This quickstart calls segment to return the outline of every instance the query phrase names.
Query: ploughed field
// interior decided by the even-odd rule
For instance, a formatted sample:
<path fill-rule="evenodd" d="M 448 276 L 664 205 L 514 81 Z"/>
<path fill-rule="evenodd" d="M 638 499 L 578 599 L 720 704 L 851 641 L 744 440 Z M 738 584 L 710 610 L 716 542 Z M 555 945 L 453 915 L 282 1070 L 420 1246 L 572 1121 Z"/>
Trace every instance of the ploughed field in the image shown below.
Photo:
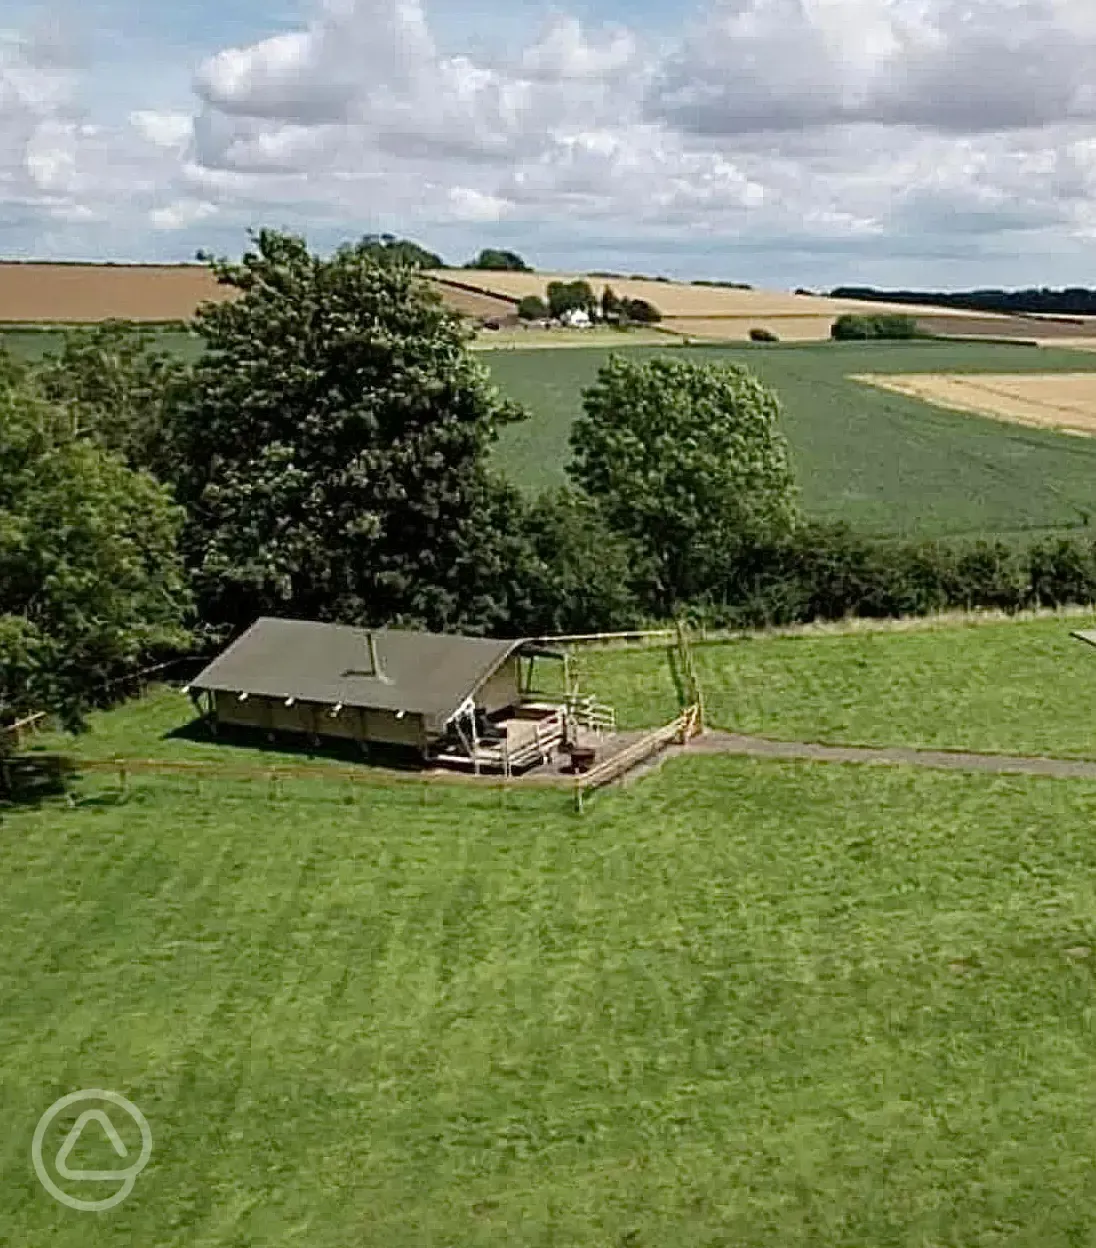
<path fill-rule="evenodd" d="M 679 759 L 574 816 L 563 793 L 343 784 L 321 777 L 269 784 L 131 776 L 124 793 L 109 775 L 81 779 L 72 806 L 62 801 L 1 812 L 0 1042 L 3 1052 L 0 1224 L 11 1243 L 91 1248 L 140 1243 L 191 1248 L 456 1244 L 485 1248 L 732 1245 L 1079 1244 L 1096 1222 L 1096 1021 L 1095 784 L 1083 781 L 981 776 L 886 768 L 701 757 Z M 1068 724 L 1087 735 L 1096 653 L 1061 637 L 1080 620 L 890 635 L 874 651 L 866 638 L 764 639 L 697 651 L 715 715 L 783 734 L 847 728 L 857 738 L 941 739 L 918 709 L 927 689 L 962 745 L 1068 747 Z M 37 1119 L 60 1095 L 93 1086 L 121 1092 L 145 1114 L 154 1146 L 129 1197 L 107 1214 L 64 1209 L 39 1186 L 29 1159 Z M 168 692 L 96 717 L 82 753 L 173 756 L 191 711 L 184 695 Z M 673 686 L 664 653 L 607 651 L 583 665 L 600 695 Z M 117 1170 L 108 1140 L 85 1130 L 69 1167 Z M 1031 690 L 1063 665 L 1052 691 L 1067 713 L 1030 721 Z"/>

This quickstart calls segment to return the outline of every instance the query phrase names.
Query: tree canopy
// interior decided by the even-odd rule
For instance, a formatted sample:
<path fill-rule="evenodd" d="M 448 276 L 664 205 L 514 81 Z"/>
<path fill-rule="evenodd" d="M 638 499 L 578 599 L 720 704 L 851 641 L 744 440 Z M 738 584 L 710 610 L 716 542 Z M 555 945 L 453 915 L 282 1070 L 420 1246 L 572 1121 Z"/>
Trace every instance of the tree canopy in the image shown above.
<path fill-rule="evenodd" d="M 512 251 L 489 248 L 481 250 L 475 259 L 467 263 L 463 268 L 471 270 L 515 271 L 529 272 L 533 271 L 521 256 Z"/>
<path fill-rule="evenodd" d="M 378 262 L 369 241 L 341 248 L 331 259 L 312 255 L 302 239 L 264 229 L 240 263 L 215 262 L 217 279 L 239 291 L 239 299 L 202 307 L 194 324 L 206 347 L 176 418 L 179 459 L 178 493 L 189 512 L 185 543 L 205 616 L 240 627 L 264 612 L 373 624 L 404 622 L 442 629 L 488 630 L 500 616 L 507 566 L 501 550 L 512 537 L 499 517 L 506 504 L 485 463 L 499 426 L 524 414 L 491 386 L 487 371 L 466 348 L 471 334 L 413 269 Z"/>
<path fill-rule="evenodd" d="M 47 402 L 29 384 L 10 379 L 0 386 L 0 725 L 39 709 L 56 714 L 70 727 L 77 727 L 105 683 L 157 651 L 186 647 L 188 635 L 184 626 L 190 602 L 176 545 L 183 515 L 162 486 L 73 428 L 71 412 Z"/>
<path fill-rule="evenodd" d="M 68 330 L 59 351 L 49 352 L 32 368 L 34 383 L 48 401 L 67 412 L 74 436 L 90 436 L 105 448 L 119 453 L 131 467 L 147 469 L 161 478 L 170 473 L 171 453 L 167 440 L 169 407 L 186 384 L 188 366 L 176 355 L 157 349 L 153 332 L 127 321 L 108 321 L 93 327 Z"/>
<path fill-rule="evenodd" d="M 598 300 L 589 282 L 579 279 L 572 282 L 554 281 L 548 284 L 546 292 L 548 305 L 551 315 L 557 318 L 572 310 L 583 310 L 592 314 L 596 312 L 598 307 Z"/>
<path fill-rule="evenodd" d="M 390 234 L 368 234 L 362 239 L 360 245 L 363 254 L 385 263 L 401 264 L 420 269 L 441 269 L 447 267 L 441 256 L 408 239 L 402 239 Z"/>
<path fill-rule="evenodd" d="M 634 540 L 652 561 L 657 599 L 665 611 L 679 603 L 708 596 L 723 586 L 739 552 L 751 543 L 768 540 L 790 530 L 798 517 L 787 445 L 778 428 L 780 409 L 775 395 L 742 366 L 705 364 L 662 358 L 636 363 L 614 354 L 584 394 L 584 413 L 572 427 L 570 477 L 601 506 L 612 528 Z"/>
<path fill-rule="evenodd" d="M 541 320 L 549 317 L 549 307 L 539 295 L 532 294 L 523 297 L 518 303 L 517 314 L 523 320 Z"/>

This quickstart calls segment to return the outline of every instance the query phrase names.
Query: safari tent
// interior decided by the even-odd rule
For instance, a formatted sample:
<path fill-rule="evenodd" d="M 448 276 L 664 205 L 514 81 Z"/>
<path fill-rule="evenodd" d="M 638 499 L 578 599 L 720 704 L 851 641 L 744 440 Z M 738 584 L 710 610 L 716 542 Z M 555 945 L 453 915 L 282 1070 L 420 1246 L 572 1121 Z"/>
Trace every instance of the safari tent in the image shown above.
<path fill-rule="evenodd" d="M 239 727 L 302 734 L 312 739 L 331 738 L 414 748 L 422 758 L 512 769 L 548 759 L 562 741 L 566 730 L 566 706 L 534 700 L 529 693 L 536 657 L 563 658 L 524 639 L 499 640 L 391 629 L 372 630 L 310 621 L 261 617 L 190 682 L 187 691 L 213 727 Z"/>

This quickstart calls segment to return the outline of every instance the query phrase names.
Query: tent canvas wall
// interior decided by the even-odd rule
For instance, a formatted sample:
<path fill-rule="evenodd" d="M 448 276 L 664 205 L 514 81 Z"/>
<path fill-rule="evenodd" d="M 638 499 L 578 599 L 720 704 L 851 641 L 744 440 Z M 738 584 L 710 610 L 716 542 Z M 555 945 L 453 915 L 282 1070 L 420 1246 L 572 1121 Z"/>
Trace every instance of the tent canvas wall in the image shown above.
<path fill-rule="evenodd" d="M 490 715 L 517 705 L 521 699 L 520 640 L 496 640 L 390 629 L 370 630 L 325 623 L 261 617 L 191 682 L 188 690 L 197 703 L 204 694 L 207 712 L 215 723 L 414 747 L 424 753 L 445 736 L 454 717 L 470 704 Z"/>

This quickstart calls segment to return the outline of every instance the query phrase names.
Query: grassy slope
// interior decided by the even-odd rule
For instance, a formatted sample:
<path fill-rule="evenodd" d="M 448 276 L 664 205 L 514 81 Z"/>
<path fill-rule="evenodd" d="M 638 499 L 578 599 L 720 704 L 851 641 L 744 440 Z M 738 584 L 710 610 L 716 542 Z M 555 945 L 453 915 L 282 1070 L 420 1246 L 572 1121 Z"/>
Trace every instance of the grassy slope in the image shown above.
<path fill-rule="evenodd" d="M 695 653 L 711 726 L 785 739 L 848 744 L 891 745 L 1096 758 L 1096 651 L 1069 637 L 1070 631 L 1093 624 L 1075 619 L 831 636 L 779 637 L 696 646 Z M 581 657 L 583 685 L 613 704 L 626 727 L 666 721 L 676 713 L 677 695 L 665 650 L 587 650 Z"/>
<path fill-rule="evenodd" d="M 688 348 L 686 358 L 744 362 L 779 393 L 805 506 L 813 516 L 846 520 L 871 531 L 926 534 L 1001 533 L 1076 524 L 1078 507 L 1092 509 L 1096 473 L 1096 441 L 1035 430 L 950 412 L 846 380 L 846 374 L 862 372 L 1088 371 L 1096 368 L 1096 357 L 1081 352 L 964 344 L 826 344 L 769 348 Z M 524 486 L 539 487 L 559 483 L 569 454 L 567 444 L 570 423 L 581 408 L 581 390 L 592 382 L 607 351 L 574 349 L 563 355 L 541 352 L 502 352 L 485 357 L 500 387 L 532 408 L 534 419 L 503 431 L 499 459 Z M 659 353 L 652 348 L 632 348 L 639 358 Z"/>
<path fill-rule="evenodd" d="M 1092 1022 L 1096 786 L 702 759 L 679 764 L 575 818 L 559 794 L 493 795 L 358 791 L 298 781 L 272 802 L 264 788 L 142 780 L 120 806 L 93 788 L 82 805 L 19 812 L 0 823 L 5 869 L 0 879 L 0 1043 L 3 1053 L 0 1225 L 11 1244 L 225 1248 L 230 1245 L 539 1245 L 1062 1244 L 1084 1242 L 1096 1220 L 1096 1042 Z M 120 1208 L 94 1217 L 60 1208 L 39 1189 L 27 1158 L 36 1118 L 61 1093 L 92 1085 L 127 1093 L 150 1119 L 153 1162 Z"/>

